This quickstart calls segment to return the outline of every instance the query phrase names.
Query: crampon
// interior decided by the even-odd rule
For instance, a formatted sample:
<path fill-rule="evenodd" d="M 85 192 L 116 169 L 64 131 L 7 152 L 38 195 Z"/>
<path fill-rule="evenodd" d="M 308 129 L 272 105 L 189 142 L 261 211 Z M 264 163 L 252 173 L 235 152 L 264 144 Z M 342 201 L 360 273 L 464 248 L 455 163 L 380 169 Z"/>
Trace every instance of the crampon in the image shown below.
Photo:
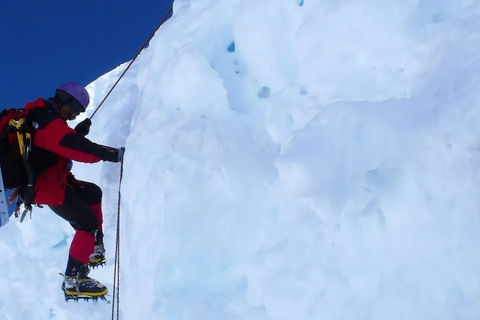
<path fill-rule="evenodd" d="M 79 300 L 88 301 L 92 300 L 93 301 L 98 301 L 99 299 L 104 301 L 108 303 L 111 301 L 106 298 L 107 295 L 99 296 L 81 296 L 83 295 L 77 296 L 69 295 L 65 293 L 65 301 L 67 301 L 72 300 L 78 302 Z"/>
<path fill-rule="evenodd" d="M 101 259 L 95 259 L 95 260 L 90 258 L 89 262 L 89 266 L 94 269 L 96 269 L 98 267 L 102 267 L 106 265 L 106 261 L 105 258 Z"/>
<path fill-rule="evenodd" d="M 65 300 L 67 301 L 72 300 L 77 301 L 82 300 L 87 301 L 91 300 L 96 301 L 99 299 L 104 301 L 109 302 L 106 297 L 109 290 L 102 284 L 96 280 L 88 277 L 81 279 L 77 277 L 73 276 L 67 276 L 61 273 L 59 274 L 64 277 L 64 281 L 62 285 L 62 291 L 64 292 Z"/>
<path fill-rule="evenodd" d="M 106 265 L 105 250 L 103 244 L 99 244 L 101 245 L 96 245 L 95 248 L 94 253 L 91 254 L 89 258 L 89 266 L 95 269 L 95 268 L 100 267 Z"/>

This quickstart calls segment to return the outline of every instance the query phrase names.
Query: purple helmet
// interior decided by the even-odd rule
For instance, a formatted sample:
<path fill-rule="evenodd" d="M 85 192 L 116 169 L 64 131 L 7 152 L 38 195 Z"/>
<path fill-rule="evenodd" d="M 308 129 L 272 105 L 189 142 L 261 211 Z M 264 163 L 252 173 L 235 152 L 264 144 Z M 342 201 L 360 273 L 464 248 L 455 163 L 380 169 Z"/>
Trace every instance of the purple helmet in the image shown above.
<path fill-rule="evenodd" d="M 87 91 L 83 86 L 78 83 L 74 82 L 66 82 L 56 89 L 57 95 L 61 100 L 67 103 L 69 99 L 64 99 L 66 92 L 70 97 L 68 98 L 74 98 L 81 106 L 84 110 L 77 110 L 80 112 L 84 112 L 86 109 L 90 101 L 89 95 Z"/>

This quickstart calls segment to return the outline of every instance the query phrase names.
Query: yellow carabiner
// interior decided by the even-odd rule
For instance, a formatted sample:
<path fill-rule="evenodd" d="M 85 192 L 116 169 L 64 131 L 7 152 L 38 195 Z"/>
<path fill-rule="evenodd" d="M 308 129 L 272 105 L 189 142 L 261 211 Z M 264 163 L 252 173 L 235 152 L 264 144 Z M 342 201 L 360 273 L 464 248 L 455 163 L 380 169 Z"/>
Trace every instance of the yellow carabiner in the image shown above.
<path fill-rule="evenodd" d="M 30 145 L 31 141 L 31 137 L 30 133 L 26 132 L 28 133 L 23 134 L 21 129 L 25 122 L 24 118 L 18 120 L 12 119 L 9 121 L 9 125 L 15 128 L 17 132 L 17 136 L 19 145 L 20 153 L 23 157 L 25 153 L 25 141 L 26 139 Z"/>
<path fill-rule="evenodd" d="M 16 128 L 17 130 L 21 130 L 20 129 L 24 123 L 25 121 L 25 119 L 23 118 L 18 120 L 12 119 L 9 121 L 9 125 Z"/>

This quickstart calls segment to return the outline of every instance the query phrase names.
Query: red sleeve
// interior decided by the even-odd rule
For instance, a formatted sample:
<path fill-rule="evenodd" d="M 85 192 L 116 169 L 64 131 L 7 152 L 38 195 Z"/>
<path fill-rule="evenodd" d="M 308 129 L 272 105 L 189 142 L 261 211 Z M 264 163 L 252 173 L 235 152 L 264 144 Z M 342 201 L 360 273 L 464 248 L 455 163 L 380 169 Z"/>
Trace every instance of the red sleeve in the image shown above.
<path fill-rule="evenodd" d="M 81 162 L 90 163 L 94 163 L 102 160 L 105 150 L 103 146 L 94 143 L 82 136 L 78 134 L 61 119 L 57 118 L 50 122 L 43 128 L 37 130 L 35 134 L 33 144 L 38 147 L 42 148 L 69 159 Z"/>

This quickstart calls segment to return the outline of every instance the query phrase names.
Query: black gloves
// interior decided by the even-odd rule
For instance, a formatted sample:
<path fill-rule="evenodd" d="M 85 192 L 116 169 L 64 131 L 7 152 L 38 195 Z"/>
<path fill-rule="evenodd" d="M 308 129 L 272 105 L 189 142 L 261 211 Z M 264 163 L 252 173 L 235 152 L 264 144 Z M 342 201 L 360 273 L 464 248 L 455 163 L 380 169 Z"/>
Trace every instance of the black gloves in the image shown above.
<path fill-rule="evenodd" d="M 104 155 L 102 159 L 105 161 L 114 162 L 119 162 L 123 161 L 124 154 L 125 150 L 125 147 L 119 148 L 119 149 L 108 147 L 104 147 Z"/>
<path fill-rule="evenodd" d="M 79 123 L 78 123 L 74 129 L 77 133 L 83 136 L 89 135 L 88 134 L 90 130 L 90 127 L 92 123 L 90 119 L 88 118 L 86 118 L 86 119 Z"/>
<path fill-rule="evenodd" d="M 125 147 L 119 148 L 119 149 L 106 146 L 101 146 L 103 150 L 101 158 L 103 161 L 116 162 L 122 162 L 124 157 Z M 74 129 L 77 133 L 77 134 L 81 135 L 85 137 L 90 131 L 90 127 L 92 123 L 90 118 L 86 118 L 86 119 L 76 125 Z"/>

